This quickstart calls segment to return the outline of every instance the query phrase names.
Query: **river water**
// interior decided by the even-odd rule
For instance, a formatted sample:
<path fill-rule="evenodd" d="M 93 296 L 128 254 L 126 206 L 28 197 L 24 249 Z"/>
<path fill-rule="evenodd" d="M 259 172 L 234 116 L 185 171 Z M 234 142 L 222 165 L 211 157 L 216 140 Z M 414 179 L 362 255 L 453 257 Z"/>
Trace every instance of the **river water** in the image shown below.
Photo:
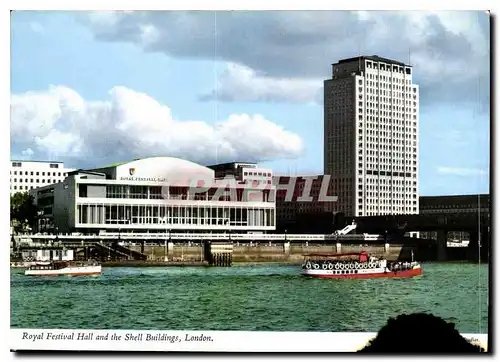
<path fill-rule="evenodd" d="M 302 277 L 298 266 L 282 265 L 235 265 L 229 268 L 182 267 L 157 268 L 104 268 L 102 276 L 82 277 L 25 277 L 22 271 L 11 269 L 11 328 L 121 329 L 186 330 L 222 330 L 368 332 L 377 332 L 389 319 L 403 313 L 423 312 L 431 313 L 454 323 L 461 333 L 488 333 L 488 266 L 464 263 L 458 264 L 427 263 L 423 265 L 424 276 L 408 279 L 324 280 Z"/>

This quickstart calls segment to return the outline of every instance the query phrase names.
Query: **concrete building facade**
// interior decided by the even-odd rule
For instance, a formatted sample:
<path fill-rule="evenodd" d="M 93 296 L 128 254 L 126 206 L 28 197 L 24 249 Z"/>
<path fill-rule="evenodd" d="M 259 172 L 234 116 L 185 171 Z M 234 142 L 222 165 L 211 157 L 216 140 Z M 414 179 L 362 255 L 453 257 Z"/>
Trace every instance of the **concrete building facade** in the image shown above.
<path fill-rule="evenodd" d="M 362 56 L 341 60 L 333 65 L 332 78 L 324 81 L 324 174 L 331 175 L 334 190 L 339 198 L 334 211 L 341 212 L 348 216 L 365 216 L 399 214 L 419 214 L 418 193 L 418 163 L 419 87 L 412 82 L 412 68 L 404 63 L 375 56 Z"/>
<path fill-rule="evenodd" d="M 293 224 L 300 215 L 309 214 L 319 214 L 328 212 L 331 213 L 335 207 L 335 201 L 331 200 L 325 200 L 320 196 L 327 196 L 330 198 L 334 196 L 332 185 L 329 179 L 323 175 L 316 175 L 312 176 L 274 176 L 273 183 L 279 188 L 276 192 L 276 219 L 278 225 Z"/>
<path fill-rule="evenodd" d="M 62 182 L 68 174 L 70 172 L 75 170 L 70 168 L 65 168 L 63 162 L 49 161 L 33 161 L 11 160 L 10 169 L 10 191 L 11 195 L 18 192 L 27 192 L 32 189 L 48 185 Z"/>
<path fill-rule="evenodd" d="M 234 178 L 240 182 L 259 184 L 265 184 L 272 185 L 272 170 L 265 168 L 259 168 L 256 163 L 244 162 L 233 162 L 208 166 L 207 167 L 213 170 L 216 179 L 231 177 Z"/>
<path fill-rule="evenodd" d="M 433 196 L 420 196 L 419 203 L 420 213 L 424 215 L 450 213 L 472 213 L 476 214 L 479 212 L 489 212 L 491 205 L 490 194 L 483 194 L 475 195 L 455 195 Z"/>

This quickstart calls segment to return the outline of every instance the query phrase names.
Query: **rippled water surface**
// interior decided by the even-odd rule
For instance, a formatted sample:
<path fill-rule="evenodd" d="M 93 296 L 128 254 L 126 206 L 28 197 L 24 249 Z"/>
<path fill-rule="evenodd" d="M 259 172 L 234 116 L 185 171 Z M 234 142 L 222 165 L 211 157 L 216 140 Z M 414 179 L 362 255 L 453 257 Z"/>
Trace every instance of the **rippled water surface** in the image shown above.
<path fill-rule="evenodd" d="M 409 279 L 324 280 L 301 277 L 298 266 L 268 265 L 237 265 L 230 268 L 177 267 L 163 268 L 104 268 L 102 276 L 84 277 L 28 277 L 19 270 L 11 269 L 11 327 L 16 328 L 146 329 L 318 331 L 354 331 L 375 332 L 385 324 L 388 318 L 404 313 L 421 312 L 432 313 L 454 323 L 461 333 L 487 333 L 488 308 L 488 266 L 472 264 L 424 264 L 424 276 Z"/>

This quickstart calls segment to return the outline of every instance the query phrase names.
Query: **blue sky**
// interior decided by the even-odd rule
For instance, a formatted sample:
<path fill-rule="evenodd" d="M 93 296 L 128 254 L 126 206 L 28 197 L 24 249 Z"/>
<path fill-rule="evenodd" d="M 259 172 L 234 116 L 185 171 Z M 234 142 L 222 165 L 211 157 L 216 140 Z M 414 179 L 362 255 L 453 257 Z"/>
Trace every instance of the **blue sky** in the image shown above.
<path fill-rule="evenodd" d="M 330 64 L 340 59 L 365 53 L 407 61 L 410 48 L 415 80 L 421 89 L 420 128 L 420 195 L 489 193 L 489 20 L 485 13 L 382 13 L 313 12 L 250 14 L 115 13 L 13 12 L 12 16 L 11 71 L 11 158 L 63 160 L 71 167 L 90 167 L 152 155 L 173 155 L 206 164 L 217 161 L 242 160 L 258 161 L 280 173 L 323 173 L 323 128 L 322 81 L 329 76 Z"/>

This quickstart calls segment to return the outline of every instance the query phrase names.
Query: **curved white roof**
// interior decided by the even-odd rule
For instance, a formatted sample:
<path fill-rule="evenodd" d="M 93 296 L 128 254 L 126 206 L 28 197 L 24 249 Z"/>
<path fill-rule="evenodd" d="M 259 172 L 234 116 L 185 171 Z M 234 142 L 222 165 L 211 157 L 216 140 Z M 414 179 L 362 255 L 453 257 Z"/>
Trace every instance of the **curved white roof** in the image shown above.
<path fill-rule="evenodd" d="M 158 178 L 164 178 L 169 181 L 186 180 L 190 180 L 194 178 L 201 179 L 214 179 L 215 174 L 213 169 L 197 164 L 193 162 L 173 157 L 151 157 L 132 161 L 122 164 L 116 166 L 116 178 L 127 177 Z"/>

